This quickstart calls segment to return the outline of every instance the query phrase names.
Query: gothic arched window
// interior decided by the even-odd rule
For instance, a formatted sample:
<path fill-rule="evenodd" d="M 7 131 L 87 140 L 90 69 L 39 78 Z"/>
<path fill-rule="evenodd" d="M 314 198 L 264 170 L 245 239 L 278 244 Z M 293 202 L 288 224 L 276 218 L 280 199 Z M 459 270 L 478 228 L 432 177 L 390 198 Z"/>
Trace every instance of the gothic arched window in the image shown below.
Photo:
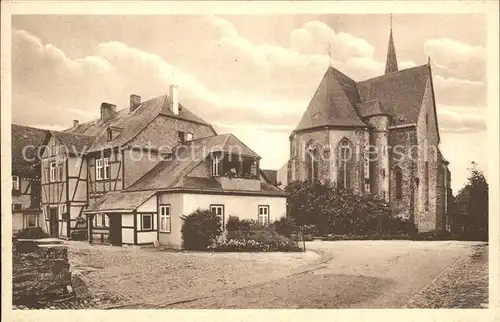
<path fill-rule="evenodd" d="M 395 198 L 397 199 L 401 199 L 402 197 L 402 172 L 401 168 L 397 167 L 396 167 L 394 171 L 395 179 Z"/>
<path fill-rule="evenodd" d="M 315 142 L 310 142 L 307 147 L 306 152 L 306 161 L 308 172 L 308 181 L 313 182 L 317 181 L 318 177 L 318 167 L 317 152 L 317 148 L 316 144 L 313 143 Z"/>
<path fill-rule="evenodd" d="M 343 139 L 339 144 L 339 171 L 338 184 L 339 188 L 350 189 L 351 185 L 350 179 L 351 173 L 351 169 L 350 165 L 352 157 L 352 148 L 350 143 L 347 139 Z"/>

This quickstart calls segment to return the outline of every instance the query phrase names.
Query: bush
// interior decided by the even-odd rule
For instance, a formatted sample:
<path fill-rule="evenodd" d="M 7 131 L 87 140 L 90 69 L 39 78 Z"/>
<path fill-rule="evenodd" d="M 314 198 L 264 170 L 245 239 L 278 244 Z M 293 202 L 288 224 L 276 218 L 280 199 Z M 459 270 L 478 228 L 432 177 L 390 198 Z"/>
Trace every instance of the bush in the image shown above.
<path fill-rule="evenodd" d="M 43 232 L 42 228 L 40 227 L 34 227 L 30 228 L 26 228 L 17 233 L 15 237 L 18 239 L 33 239 L 48 238 L 49 236 L 47 233 Z"/>
<path fill-rule="evenodd" d="M 218 243 L 212 248 L 215 251 L 220 252 L 224 251 L 229 252 L 274 252 L 278 251 L 283 252 L 298 252 L 303 250 L 293 241 L 290 238 L 280 235 L 271 228 L 260 230 L 248 232 L 247 236 L 228 239 L 224 242 Z"/>
<path fill-rule="evenodd" d="M 222 235 L 222 227 L 220 217 L 214 214 L 209 210 L 204 210 L 198 209 L 189 215 L 180 217 L 183 221 L 181 230 L 182 240 L 182 248 L 189 250 L 205 250 L 215 242 L 218 236 Z"/>
<path fill-rule="evenodd" d="M 338 189 L 327 183 L 292 182 L 287 188 L 289 208 L 289 215 L 300 225 L 315 225 L 318 229 L 318 233 L 324 236 L 329 234 L 376 235 L 374 234 L 391 235 L 405 233 L 409 234 L 414 233 L 415 229 L 412 223 L 401 218 L 392 218 L 390 207 L 385 202 L 375 195 L 359 196 L 348 190 Z"/>
<path fill-rule="evenodd" d="M 281 235 L 288 237 L 290 237 L 294 231 L 296 231 L 297 228 L 293 219 L 294 218 L 284 216 L 274 222 L 273 224 L 276 232 Z"/>

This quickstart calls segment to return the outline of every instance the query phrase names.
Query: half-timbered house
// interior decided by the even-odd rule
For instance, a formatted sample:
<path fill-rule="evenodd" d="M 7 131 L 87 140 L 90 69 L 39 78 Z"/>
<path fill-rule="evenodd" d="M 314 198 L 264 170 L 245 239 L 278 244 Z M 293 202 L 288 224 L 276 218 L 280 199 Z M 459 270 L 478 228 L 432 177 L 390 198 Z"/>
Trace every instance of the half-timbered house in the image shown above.
<path fill-rule="evenodd" d="M 13 124 L 11 129 L 12 139 L 12 228 L 14 233 L 25 228 L 40 227 L 43 220 L 40 215 L 40 165 L 37 156 L 48 130 L 45 130 Z"/>
<path fill-rule="evenodd" d="M 212 126 L 179 103 L 176 86 L 171 86 L 169 94 L 142 102 L 140 95 L 130 95 L 130 107 L 118 111 L 114 104 L 102 103 L 100 107 L 100 118 L 86 123 L 74 122 L 72 127 L 62 132 L 50 132 L 46 142 L 47 147 L 42 158 L 42 177 L 43 207 L 46 214 L 48 229 L 53 236 L 70 237 L 81 229 L 81 221 L 85 221 L 87 237 L 90 242 L 110 243 L 114 245 L 131 244 L 147 244 L 155 241 L 180 248 L 181 216 L 188 214 L 198 208 L 209 209 L 221 216 L 223 223 L 232 215 L 259 220 L 265 224 L 285 214 L 285 195 L 281 190 L 270 184 L 259 168 L 260 157 L 232 134 L 217 135 Z"/>

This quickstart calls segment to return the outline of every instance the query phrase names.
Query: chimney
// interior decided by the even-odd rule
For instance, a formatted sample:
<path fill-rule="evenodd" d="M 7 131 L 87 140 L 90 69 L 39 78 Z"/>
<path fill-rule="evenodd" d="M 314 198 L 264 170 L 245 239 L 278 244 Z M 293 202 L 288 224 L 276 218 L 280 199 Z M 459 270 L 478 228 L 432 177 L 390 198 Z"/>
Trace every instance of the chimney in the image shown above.
<path fill-rule="evenodd" d="M 169 89 L 170 89 L 171 110 L 175 115 L 178 115 L 179 113 L 179 107 L 178 94 L 178 90 L 177 85 L 170 85 Z"/>
<path fill-rule="evenodd" d="M 101 121 L 104 122 L 105 122 L 112 118 L 116 113 L 116 105 L 104 102 L 102 103 L 101 104 Z"/>
<path fill-rule="evenodd" d="M 73 120 L 73 128 L 75 128 L 79 126 L 79 120 Z"/>
<path fill-rule="evenodd" d="M 141 96 L 135 94 L 131 94 L 130 97 L 130 112 L 133 112 L 141 103 Z"/>

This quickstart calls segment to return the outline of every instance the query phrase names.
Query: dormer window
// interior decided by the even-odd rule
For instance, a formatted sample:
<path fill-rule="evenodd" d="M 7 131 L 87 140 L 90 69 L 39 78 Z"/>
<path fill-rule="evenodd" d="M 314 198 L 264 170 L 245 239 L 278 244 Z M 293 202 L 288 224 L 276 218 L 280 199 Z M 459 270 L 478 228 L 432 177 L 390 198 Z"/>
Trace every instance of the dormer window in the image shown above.
<path fill-rule="evenodd" d="M 113 135 L 112 130 L 108 129 L 107 134 L 107 141 L 109 141 L 113 140 Z"/>
<path fill-rule="evenodd" d="M 215 176 L 220 176 L 221 160 L 220 156 L 218 155 L 214 155 L 212 161 L 212 175 Z"/>
<path fill-rule="evenodd" d="M 185 141 L 185 132 L 179 131 L 178 132 L 178 140 L 179 142 L 184 143 Z"/>
<path fill-rule="evenodd" d="M 193 140 L 193 137 L 194 139 L 193 133 L 188 132 L 178 131 L 178 141 L 182 143 L 188 142 Z"/>

